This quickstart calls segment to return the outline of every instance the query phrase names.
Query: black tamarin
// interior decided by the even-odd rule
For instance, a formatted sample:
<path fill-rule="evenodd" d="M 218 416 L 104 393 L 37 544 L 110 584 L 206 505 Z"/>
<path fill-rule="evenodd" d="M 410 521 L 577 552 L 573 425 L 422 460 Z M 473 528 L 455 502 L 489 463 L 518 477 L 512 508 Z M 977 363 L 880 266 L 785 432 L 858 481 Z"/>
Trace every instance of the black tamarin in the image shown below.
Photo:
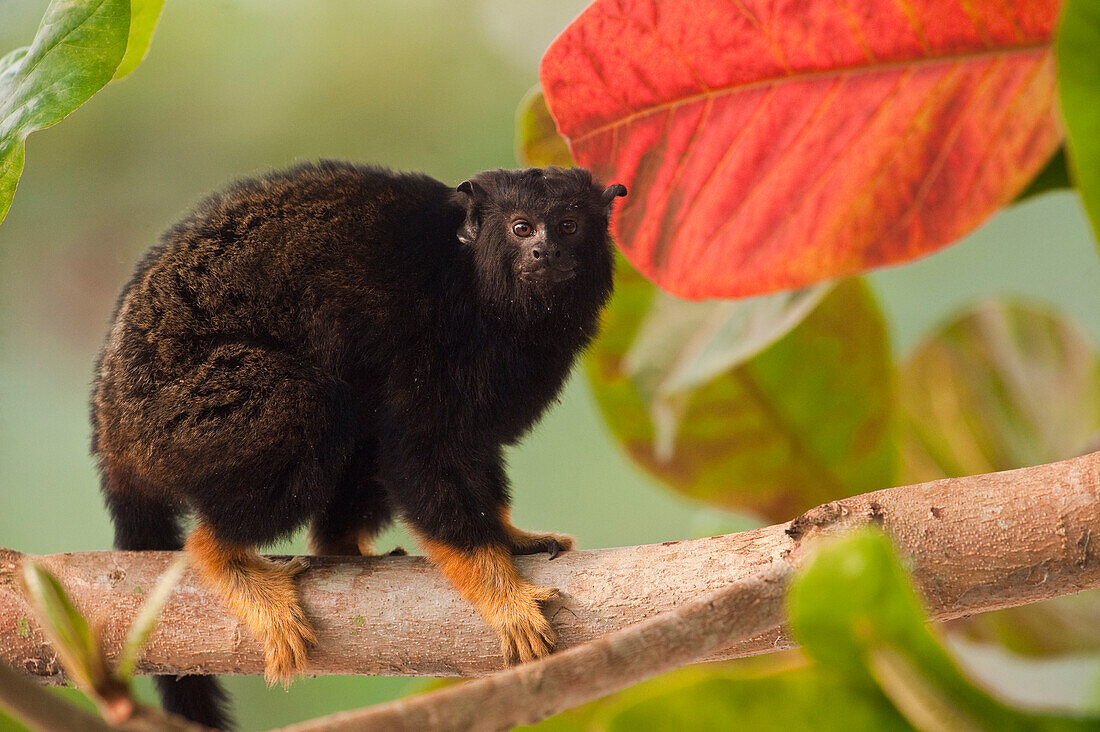
<path fill-rule="evenodd" d="M 502 448 L 519 440 L 558 393 L 578 353 L 591 341 L 612 288 L 613 257 L 607 229 L 612 202 L 627 191 L 621 184 L 604 188 L 579 167 L 484 172 L 453 189 L 430 177 L 328 160 L 240 182 L 204 201 L 145 256 L 119 299 L 112 327 L 99 358 L 92 402 L 93 444 L 119 550 L 187 550 L 203 578 L 265 647 L 267 679 L 287 681 L 304 668 L 313 633 L 294 584 L 301 562 L 275 563 L 255 550 L 309 523 L 311 550 L 317 554 L 354 555 L 372 552 L 372 537 L 398 514 L 408 525 L 431 559 L 497 632 L 507 661 L 526 661 L 550 652 L 555 636 L 539 605 L 555 593 L 527 582 L 515 571 L 510 555 L 569 550 L 570 537 L 525 532 L 512 526 Z M 161 677 L 157 683 L 168 709 L 215 728 L 228 726 L 224 695 L 212 677 Z M 179 521 L 193 511 L 198 523 L 185 541 Z"/>

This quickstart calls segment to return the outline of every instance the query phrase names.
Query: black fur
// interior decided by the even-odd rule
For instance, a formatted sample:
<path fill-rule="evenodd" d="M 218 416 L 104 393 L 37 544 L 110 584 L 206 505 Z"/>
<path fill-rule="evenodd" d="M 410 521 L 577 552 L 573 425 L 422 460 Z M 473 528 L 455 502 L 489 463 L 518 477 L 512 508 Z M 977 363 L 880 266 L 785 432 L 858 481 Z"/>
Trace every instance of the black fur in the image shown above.
<path fill-rule="evenodd" d="M 518 440 L 558 393 L 575 359 L 597 330 L 599 312 L 611 293 L 613 260 L 607 232 L 611 203 L 623 187 L 602 188 L 583 169 L 489 171 L 454 189 L 425 176 L 328 161 L 241 182 L 204 202 L 144 258 L 120 299 L 113 328 L 99 359 L 93 399 L 93 449 L 99 459 L 119 549 L 179 549 L 178 517 L 187 509 L 197 511 L 224 541 L 245 545 L 268 544 L 310 521 L 316 536 L 337 538 L 358 526 L 372 532 L 388 523 L 396 510 L 421 535 L 463 550 L 506 541 L 498 510 L 509 501 L 501 448 Z M 211 726 L 224 726 L 212 679 L 200 678 L 158 682 L 173 709 Z M 518 219 L 530 223 L 531 236 L 516 234 Z"/>
<path fill-rule="evenodd" d="M 154 677 L 157 688 L 166 711 L 186 717 L 192 721 L 214 729 L 227 729 L 233 726 L 232 716 L 229 712 L 229 699 L 224 689 L 213 676 L 186 676 L 178 677 L 161 675 Z"/>

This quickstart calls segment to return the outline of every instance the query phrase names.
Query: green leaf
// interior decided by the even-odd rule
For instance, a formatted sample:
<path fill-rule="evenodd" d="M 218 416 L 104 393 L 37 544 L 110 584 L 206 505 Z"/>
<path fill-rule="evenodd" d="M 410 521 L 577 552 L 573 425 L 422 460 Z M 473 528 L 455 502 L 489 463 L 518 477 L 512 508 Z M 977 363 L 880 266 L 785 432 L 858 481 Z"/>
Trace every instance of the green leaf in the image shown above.
<path fill-rule="evenodd" d="M 784 732 L 792 730 L 908 730 L 912 729 L 873 683 L 853 683 L 847 676 L 817 664 L 808 664 L 799 654 L 787 653 L 723 663 L 686 667 L 650 680 L 600 700 L 560 713 L 529 729 L 551 732 L 610 730 L 716 730 L 739 729 Z"/>
<path fill-rule="evenodd" d="M 104 688 L 107 679 L 106 663 L 96 634 L 81 613 L 73 604 L 61 584 L 53 574 L 32 560 L 26 559 L 23 565 L 23 578 L 29 597 L 43 627 L 59 656 L 65 669 L 77 683 L 89 689 Z"/>
<path fill-rule="evenodd" d="M 565 141 L 558 133 L 556 126 L 546 106 L 544 97 L 540 87 L 536 85 L 528 92 L 520 103 L 516 115 L 516 155 L 521 164 L 536 167 L 544 167 L 554 165 L 562 167 L 572 167 L 574 163 Z"/>
<path fill-rule="evenodd" d="M 613 301 L 605 314 L 604 330 L 586 358 L 586 369 L 601 410 L 613 434 L 640 465 L 685 494 L 723 507 L 754 510 L 773 520 L 787 519 L 800 511 L 832 499 L 892 485 L 896 459 L 893 441 L 893 374 L 884 322 L 870 291 L 859 279 L 839 283 L 795 329 L 756 356 L 691 388 L 678 391 L 667 408 L 676 410 L 678 428 L 671 454 L 660 442 L 660 430 L 653 417 L 658 384 L 663 373 L 631 355 L 649 317 L 666 298 L 620 258 Z"/>
<path fill-rule="evenodd" d="M 906 361 L 900 371 L 900 400 L 904 422 L 902 456 L 906 483 L 1005 470 L 1066 459 L 1084 452 L 1100 430 L 1100 362 L 1087 336 L 1057 310 L 1029 303 L 1000 300 L 983 302 L 960 313 L 956 318 L 923 341 Z"/>
<path fill-rule="evenodd" d="M 831 288 L 831 284 L 823 284 L 798 290 L 736 300 L 688 301 L 663 292 L 655 296 L 623 362 L 649 406 L 649 415 L 655 429 L 655 452 L 659 460 L 671 460 L 678 430 L 691 392 L 751 359 L 788 333 L 808 315 Z"/>
<path fill-rule="evenodd" d="M 131 16 L 126 50 L 123 59 L 116 70 L 112 80 L 118 80 L 130 74 L 142 61 L 146 55 L 164 4 L 164 0 L 131 0 Z"/>
<path fill-rule="evenodd" d="M 1052 157 L 1050 161 L 1021 194 L 1015 199 L 1017 203 L 1041 194 L 1056 190 L 1071 188 L 1071 184 L 1064 147 Z"/>
<path fill-rule="evenodd" d="M 31 46 L 11 52 L 0 61 L 0 223 L 8 213 L 23 166 L 25 138 L 32 132 L 55 124 L 78 107 L 111 80 L 126 50 L 130 16 L 130 0 L 54 0 L 48 8 Z"/>
<path fill-rule="evenodd" d="M 610 732 L 663 732 L 667 730 L 745 730 L 784 732 L 792 730 L 809 730 L 845 732 L 852 730 L 907 730 L 911 729 L 886 698 L 872 686 L 853 684 L 842 675 L 820 667 L 808 667 L 752 678 L 705 678 L 692 684 L 654 693 L 650 697 L 612 711 L 602 727 Z"/>
<path fill-rule="evenodd" d="M 792 632 L 809 656 L 850 676 L 853 680 L 872 679 L 917 729 L 988 730 L 1093 729 L 1100 720 L 1080 720 L 1027 713 L 1012 708 L 990 696 L 965 677 L 926 624 L 926 615 L 888 539 L 880 531 L 868 530 L 822 545 L 791 586 L 787 602 Z"/>
<path fill-rule="evenodd" d="M 187 566 L 188 558 L 184 555 L 176 559 L 162 575 L 153 591 L 147 598 L 140 612 L 131 626 L 117 662 L 115 673 L 116 678 L 126 681 L 132 677 L 143 648 L 156 625 L 160 613 Z"/>
<path fill-rule="evenodd" d="M 1067 132 L 1068 149 L 1073 175 L 1096 236 L 1100 241 L 1100 52 L 1100 0 L 1066 0 L 1055 42 L 1055 52 L 1057 61 L 1059 98 Z"/>

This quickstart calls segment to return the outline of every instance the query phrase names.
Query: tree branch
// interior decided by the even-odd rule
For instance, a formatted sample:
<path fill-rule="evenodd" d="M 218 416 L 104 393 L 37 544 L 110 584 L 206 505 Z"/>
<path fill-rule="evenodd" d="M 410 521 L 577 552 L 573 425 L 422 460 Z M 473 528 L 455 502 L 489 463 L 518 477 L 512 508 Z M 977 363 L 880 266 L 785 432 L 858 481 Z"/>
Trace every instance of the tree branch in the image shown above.
<path fill-rule="evenodd" d="M 683 606 L 547 658 L 452 687 L 357 710 L 338 713 L 283 728 L 283 732 L 350 732 L 354 730 L 504 730 L 526 724 L 535 724 L 552 715 L 593 700 L 690 663 L 724 645 L 767 630 L 772 619 L 781 615 L 787 586 L 794 569 L 792 564 L 777 560 L 753 576 L 688 601 Z"/>
<path fill-rule="evenodd" d="M 875 492 L 818 507 L 789 524 L 712 538 L 635 547 L 570 552 L 549 563 L 544 556 L 518 557 L 517 565 L 534 583 L 561 588 L 561 598 L 548 607 L 563 650 L 685 605 L 694 598 L 752 578 L 788 556 L 804 533 L 837 524 L 881 523 L 895 538 L 935 619 L 945 619 L 1022 604 L 1100 586 L 1100 557 L 1090 541 L 1094 530 L 1100 537 L 1100 452 L 1059 463 L 1001 473 L 946 480 Z M 316 558 L 301 583 L 305 603 L 318 628 L 320 641 L 311 658 L 311 672 L 321 674 L 427 675 L 481 675 L 501 667 L 497 641 L 478 616 L 421 557 L 350 559 Z M 170 600 L 139 669 L 145 673 L 261 673 L 262 648 L 188 571 Z M 116 653 L 144 596 L 171 561 L 172 553 L 91 552 L 37 557 L 66 584 L 79 608 L 100 625 L 110 653 Z M 22 555 L 0 549 L 0 660 L 46 680 L 61 680 L 60 667 L 12 580 Z M 763 602 L 743 621 L 763 630 L 752 637 L 705 652 L 704 659 L 732 658 L 792 647 L 778 610 Z"/>

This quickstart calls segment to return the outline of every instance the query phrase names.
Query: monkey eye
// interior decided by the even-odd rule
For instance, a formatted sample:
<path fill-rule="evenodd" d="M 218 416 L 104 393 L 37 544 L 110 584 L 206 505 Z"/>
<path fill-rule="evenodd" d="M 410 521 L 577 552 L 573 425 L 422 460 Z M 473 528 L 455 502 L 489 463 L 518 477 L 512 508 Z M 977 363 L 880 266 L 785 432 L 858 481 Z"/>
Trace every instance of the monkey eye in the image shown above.
<path fill-rule="evenodd" d="M 534 232 L 534 228 L 526 221 L 521 220 L 514 223 L 512 227 L 512 230 L 515 235 L 521 238 L 526 238 L 531 236 Z"/>
<path fill-rule="evenodd" d="M 576 232 L 577 228 L 577 222 L 572 219 L 567 219 L 562 221 L 559 225 L 560 230 L 565 234 L 572 234 Z"/>

